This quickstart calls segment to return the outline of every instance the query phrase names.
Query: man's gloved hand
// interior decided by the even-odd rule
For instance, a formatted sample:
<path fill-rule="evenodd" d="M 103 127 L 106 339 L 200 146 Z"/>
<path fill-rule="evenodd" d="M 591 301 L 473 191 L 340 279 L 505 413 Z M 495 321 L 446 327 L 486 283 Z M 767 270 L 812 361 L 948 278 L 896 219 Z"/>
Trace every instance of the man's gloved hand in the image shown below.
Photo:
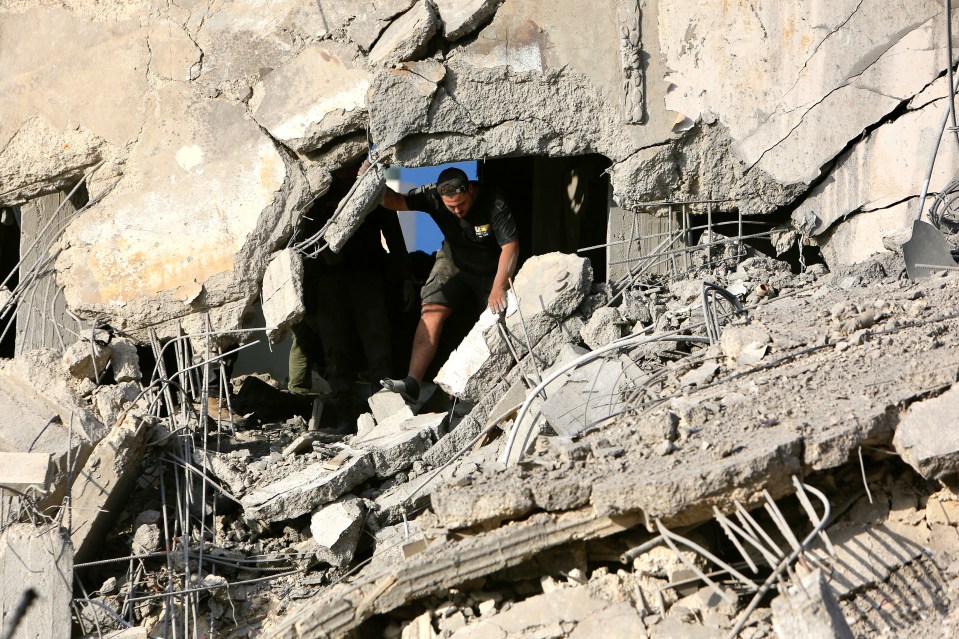
<path fill-rule="evenodd" d="M 491 312 L 499 314 L 505 312 L 507 307 L 507 298 L 505 289 L 493 287 L 488 298 L 488 307 Z"/>
<path fill-rule="evenodd" d="M 404 300 L 403 312 L 409 312 L 414 308 L 418 299 L 418 289 L 420 288 L 421 284 L 409 278 L 405 278 L 403 284 L 403 302 Z"/>

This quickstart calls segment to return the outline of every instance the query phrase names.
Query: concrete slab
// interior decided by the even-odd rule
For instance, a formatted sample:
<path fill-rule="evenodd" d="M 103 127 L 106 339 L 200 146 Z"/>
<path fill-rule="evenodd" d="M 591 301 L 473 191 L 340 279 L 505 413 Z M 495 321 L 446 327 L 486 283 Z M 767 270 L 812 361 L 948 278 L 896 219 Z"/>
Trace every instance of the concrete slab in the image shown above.
<path fill-rule="evenodd" d="M 11 524 L 0 536 L 0 608 L 4 616 L 4 631 L 10 622 L 10 615 L 21 603 L 26 592 L 32 592 L 34 596 L 10 639 L 42 639 L 71 636 L 71 606 L 73 590 L 73 575 L 74 555 L 68 530 L 57 527 L 38 528 L 30 524 Z"/>
<path fill-rule="evenodd" d="M 600 359 L 572 371 L 562 378 L 562 383 L 557 387 L 551 384 L 547 392 L 547 399 L 543 401 L 540 410 L 556 433 L 568 437 L 572 437 L 586 429 L 589 425 L 616 413 L 623 407 L 620 391 L 624 381 L 623 370 L 623 363 L 617 359 Z"/>
<path fill-rule="evenodd" d="M 279 521 L 295 518 L 313 511 L 320 505 L 331 502 L 373 476 L 374 470 L 371 452 L 353 450 L 349 459 L 336 470 L 326 470 L 321 463 L 312 464 L 281 479 L 253 487 L 241 500 L 246 518 L 270 521 Z"/>
<path fill-rule="evenodd" d="M 310 528 L 316 548 L 316 556 L 318 560 L 336 567 L 347 566 L 352 560 L 364 522 L 365 508 L 363 500 L 348 494 L 314 512 L 311 518 Z"/>
<path fill-rule="evenodd" d="M 592 269 L 587 259 L 557 252 L 533 257 L 526 261 L 516 276 L 510 295 L 504 325 L 514 349 L 522 356 L 528 350 L 527 343 L 537 344 L 547 335 L 557 329 L 557 321 L 568 317 L 574 312 L 590 288 L 592 281 Z M 440 370 L 435 380 L 440 387 L 451 394 L 476 402 L 515 364 L 508 345 L 503 339 L 495 317 L 487 309 Z"/>
<path fill-rule="evenodd" d="M 447 415 L 443 413 L 429 413 L 401 421 L 393 417 L 383 424 L 377 426 L 364 435 L 353 440 L 352 446 L 371 451 L 376 476 L 383 478 L 392 476 L 408 468 L 424 454 L 432 446 Z"/>
<path fill-rule="evenodd" d="M 368 402 L 373 416 L 377 424 L 381 424 L 392 418 L 396 418 L 404 421 L 413 418 L 413 413 L 409 406 L 400 394 L 384 390 L 380 390 L 369 397 Z"/>
<path fill-rule="evenodd" d="M 374 165 L 362 176 L 356 182 L 347 197 L 340 202 L 323 237 L 329 244 L 329 249 L 335 253 L 340 251 L 347 241 L 365 220 L 368 214 L 374 210 L 379 204 L 385 189 L 385 179 L 380 166 Z"/>
<path fill-rule="evenodd" d="M 303 263 L 301 255 L 292 249 L 287 248 L 274 254 L 267 267 L 263 279 L 261 301 L 265 324 L 268 330 L 268 337 L 274 344 L 283 335 L 288 328 L 302 319 L 305 312 L 303 300 Z"/>
<path fill-rule="evenodd" d="M 37 488 L 43 492 L 49 490 L 50 470 L 50 453 L 4 453 L 0 452 L 0 486 L 23 492 L 31 488 Z"/>
<path fill-rule="evenodd" d="M 254 119 L 270 132 L 272 136 L 300 153 L 311 151 L 338 136 L 345 135 L 363 126 L 367 119 L 366 99 L 372 76 L 369 70 L 361 67 L 363 60 L 355 48 L 328 41 L 306 47 L 290 60 L 270 73 L 261 81 L 258 91 L 262 91 L 262 100 L 255 106 Z"/>
<path fill-rule="evenodd" d="M 71 537 L 79 561 L 87 560 L 100 549 L 103 537 L 114 524 L 140 474 L 140 464 L 152 427 L 152 423 L 131 415 L 118 425 L 93 449 L 88 460 L 78 471 L 71 490 L 72 502 L 72 514 Z"/>
<path fill-rule="evenodd" d="M 959 423 L 959 386 L 953 386 L 950 390 L 937 397 L 913 403 L 899 420 L 893 440 L 893 445 L 904 461 L 927 479 L 940 479 L 959 471 L 959 433 L 951 426 Z"/>
<path fill-rule="evenodd" d="M 598 517 L 591 508 L 557 515 L 538 514 L 523 522 L 501 527 L 486 534 L 440 545 L 430 552 L 414 555 L 398 566 L 375 566 L 361 571 L 353 581 L 334 586 L 289 613 L 267 635 L 273 639 L 293 639 L 297 637 L 317 637 L 347 632 L 372 616 L 386 612 L 411 601 L 515 565 L 545 550 L 571 541 L 601 538 L 627 530 L 640 522 L 638 517 Z"/>

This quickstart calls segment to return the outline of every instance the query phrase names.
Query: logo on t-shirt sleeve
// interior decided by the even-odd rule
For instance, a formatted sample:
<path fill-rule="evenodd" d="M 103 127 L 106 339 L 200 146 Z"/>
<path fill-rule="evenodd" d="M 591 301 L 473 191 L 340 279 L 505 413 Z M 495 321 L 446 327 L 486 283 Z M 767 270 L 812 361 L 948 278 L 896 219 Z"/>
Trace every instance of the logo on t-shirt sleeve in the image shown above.
<path fill-rule="evenodd" d="M 484 224 L 486 225 L 474 226 L 475 235 L 478 239 L 482 239 L 490 236 L 492 231 L 491 230 L 491 224 Z"/>

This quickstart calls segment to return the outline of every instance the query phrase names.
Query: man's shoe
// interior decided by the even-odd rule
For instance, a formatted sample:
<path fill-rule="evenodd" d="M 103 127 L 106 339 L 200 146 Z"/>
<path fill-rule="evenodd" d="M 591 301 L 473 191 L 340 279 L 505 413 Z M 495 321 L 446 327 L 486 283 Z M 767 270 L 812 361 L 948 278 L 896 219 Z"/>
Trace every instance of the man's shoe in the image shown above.
<path fill-rule="evenodd" d="M 234 426 L 241 427 L 246 424 L 246 418 L 230 410 L 226 399 L 220 399 L 213 397 L 209 397 L 207 402 L 208 410 L 208 415 L 211 420 L 228 424 L 232 423 Z"/>
<path fill-rule="evenodd" d="M 384 379 L 380 382 L 383 388 L 389 391 L 400 394 L 406 401 L 414 404 L 418 401 L 420 392 L 419 382 L 411 376 L 408 376 L 402 380 Z"/>

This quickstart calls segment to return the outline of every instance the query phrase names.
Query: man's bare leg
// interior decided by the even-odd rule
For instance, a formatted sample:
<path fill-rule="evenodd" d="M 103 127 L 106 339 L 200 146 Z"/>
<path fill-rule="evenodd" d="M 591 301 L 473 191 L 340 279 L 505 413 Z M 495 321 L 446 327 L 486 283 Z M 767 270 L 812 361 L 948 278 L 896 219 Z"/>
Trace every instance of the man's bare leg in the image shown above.
<path fill-rule="evenodd" d="M 405 380 L 383 380 L 384 388 L 401 394 L 414 401 L 418 398 L 420 386 L 428 368 L 436 353 L 443 325 L 452 313 L 452 308 L 435 304 L 427 304 L 422 307 L 421 316 L 414 337 L 408 375 Z"/>
<path fill-rule="evenodd" d="M 431 362 L 435 356 L 444 323 L 452 315 L 452 308 L 435 304 L 429 304 L 422 307 L 421 316 L 414 338 L 408 375 L 421 383 Z"/>

